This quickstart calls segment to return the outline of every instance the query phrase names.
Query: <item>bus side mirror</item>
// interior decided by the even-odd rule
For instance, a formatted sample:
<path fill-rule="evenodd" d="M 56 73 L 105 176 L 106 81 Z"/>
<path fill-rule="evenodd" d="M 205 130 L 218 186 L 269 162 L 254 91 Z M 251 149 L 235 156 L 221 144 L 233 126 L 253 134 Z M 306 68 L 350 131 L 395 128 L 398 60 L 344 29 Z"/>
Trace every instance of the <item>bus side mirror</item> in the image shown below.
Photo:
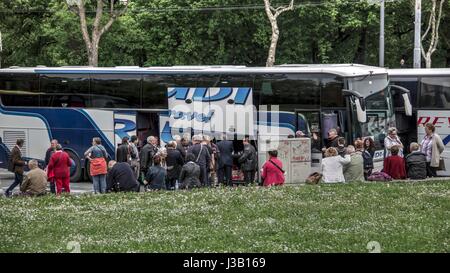
<path fill-rule="evenodd" d="M 364 99 L 362 98 L 358 98 L 360 99 L 355 98 L 355 104 L 357 112 L 357 118 L 360 123 L 364 123 L 367 122 L 367 117 L 366 113 Z"/>
<path fill-rule="evenodd" d="M 409 95 L 411 91 L 401 86 L 395 85 L 389 85 L 391 88 L 399 90 L 399 91 L 402 96 L 404 102 L 405 112 L 406 116 L 412 116 L 412 104 L 411 104 Z"/>
<path fill-rule="evenodd" d="M 353 90 L 343 89 L 343 94 L 347 96 L 350 96 L 351 101 L 355 103 L 357 115 L 357 118 L 360 123 L 364 123 L 367 122 L 367 118 L 365 100 L 363 96 L 358 92 Z"/>
<path fill-rule="evenodd" d="M 409 95 L 406 93 L 402 94 L 402 96 L 404 101 L 405 109 L 406 116 L 412 116 L 412 105 L 409 99 Z"/>

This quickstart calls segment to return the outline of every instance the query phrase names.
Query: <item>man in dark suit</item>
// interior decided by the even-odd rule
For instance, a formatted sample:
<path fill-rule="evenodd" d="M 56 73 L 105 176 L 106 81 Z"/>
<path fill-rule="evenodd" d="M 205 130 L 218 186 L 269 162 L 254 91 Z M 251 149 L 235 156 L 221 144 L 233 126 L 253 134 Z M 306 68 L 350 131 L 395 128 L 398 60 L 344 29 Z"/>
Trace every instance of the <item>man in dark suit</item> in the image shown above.
<path fill-rule="evenodd" d="M 200 167 L 200 179 L 202 186 L 206 186 L 210 184 L 209 181 L 208 176 L 208 167 L 210 163 L 211 159 L 211 156 L 209 152 L 207 147 L 200 143 L 203 141 L 203 137 L 200 135 L 194 135 L 193 138 L 193 145 L 188 149 L 187 154 L 192 154 L 196 157 L 195 163 L 197 163 Z"/>
<path fill-rule="evenodd" d="M 5 192 L 5 197 L 10 197 L 11 195 L 12 190 L 17 186 L 22 184 L 23 179 L 24 167 L 26 163 L 22 158 L 20 148 L 22 148 L 24 143 L 24 139 L 17 139 L 16 144 L 12 149 L 11 152 L 11 157 L 8 163 L 8 170 L 14 172 L 15 176 L 14 182 L 8 188 Z"/>
<path fill-rule="evenodd" d="M 223 140 L 217 143 L 217 146 L 220 152 L 220 155 L 218 165 L 218 182 L 221 183 L 226 183 L 224 184 L 231 186 L 231 180 L 233 160 L 233 153 L 234 149 L 232 141 L 226 139 L 226 135 L 224 135 Z M 225 178 L 225 182 L 224 181 Z"/>

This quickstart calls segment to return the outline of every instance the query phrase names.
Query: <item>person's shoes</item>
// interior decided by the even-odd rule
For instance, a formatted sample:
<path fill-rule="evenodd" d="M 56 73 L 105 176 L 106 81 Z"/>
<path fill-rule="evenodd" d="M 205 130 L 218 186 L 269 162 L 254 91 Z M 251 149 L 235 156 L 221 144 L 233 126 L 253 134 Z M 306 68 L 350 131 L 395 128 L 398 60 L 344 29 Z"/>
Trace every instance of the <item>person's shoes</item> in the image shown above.
<path fill-rule="evenodd" d="M 4 195 L 5 195 L 6 198 L 10 198 L 11 196 L 11 192 L 5 191 Z"/>

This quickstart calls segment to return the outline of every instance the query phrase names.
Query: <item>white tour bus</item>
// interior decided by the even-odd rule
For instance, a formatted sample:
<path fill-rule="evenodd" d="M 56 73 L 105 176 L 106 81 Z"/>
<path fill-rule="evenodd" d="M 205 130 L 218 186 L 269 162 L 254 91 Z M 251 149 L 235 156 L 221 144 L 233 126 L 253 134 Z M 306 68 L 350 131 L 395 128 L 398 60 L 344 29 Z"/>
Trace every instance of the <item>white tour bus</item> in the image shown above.
<path fill-rule="evenodd" d="M 84 152 L 90 145 L 92 137 L 100 137 L 110 156 L 114 159 L 115 149 L 123 137 L 135 134 L 142 143 L 149 135 L 158 135 L 163 143 L 171 140 L 174 134 L 193 133 L 209 134 L 219 139 L 224 133 L 235 140 L 235 150 L 242 150 L 241 138 L 248 135 L 257 148 L 257 143 L 268 139 L 285 138 L 299 130 L 310 136 L 314 133 L 319 135 L 319 140 L 313 143 L 312 152 L 316 159 L 312 164 L 319 166 L 321 155 L 320 150 L 327 140 L 327 131 L 332 128 L 340 128 L 339 133 L 351 144 L 356 138 L 373 137 L 378 151 L 375 158 L 383 159 L 383 142 L 388 127 L 396 125 L 392 98 L 387 69 L 354 64 L 337 64 L 333 65 L 286 65 L 273 67 L 215 66 L 149 67 L 148 68 L 130 67 L 101 68 L 85 67 L 41 67 L 29 68 L 13 67 L 0 70 L 0 135 L 5 145 L 0 145 L 0 161 L 3 162 L 17 138 L 24 138 L 23 153 L 25 157 L 43 160 L 51 139 L 58 139 L 76 164 L 71 173 L 72 182 L 88 177 Z M 406 111 L 410 111 L 408 96 L 402 96 Z"/>

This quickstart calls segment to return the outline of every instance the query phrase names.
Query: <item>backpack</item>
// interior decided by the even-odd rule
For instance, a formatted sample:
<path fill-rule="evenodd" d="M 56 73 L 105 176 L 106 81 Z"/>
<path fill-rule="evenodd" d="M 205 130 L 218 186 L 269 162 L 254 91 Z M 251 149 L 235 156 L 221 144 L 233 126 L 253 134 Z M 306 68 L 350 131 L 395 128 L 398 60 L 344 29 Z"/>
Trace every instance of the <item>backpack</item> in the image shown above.
<path fill-rule="evenodd" d="M 368 177 L 368 181 L 391 181 L 392 179 L 393 178 L 389 175 L 383 172 L 374 172 Z"/>

